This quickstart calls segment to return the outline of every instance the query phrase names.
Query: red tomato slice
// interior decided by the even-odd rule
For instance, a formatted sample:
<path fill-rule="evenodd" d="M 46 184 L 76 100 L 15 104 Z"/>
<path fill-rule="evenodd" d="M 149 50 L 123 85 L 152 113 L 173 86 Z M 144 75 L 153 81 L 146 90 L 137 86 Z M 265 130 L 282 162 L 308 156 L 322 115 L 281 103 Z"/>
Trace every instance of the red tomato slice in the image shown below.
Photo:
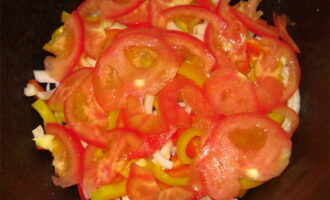
<path fill-rule="evenodd" d="M 273 27 L 267 24 L 267 22 L 266 22 L 261 19 L 254 20 L 249 17 L 245 14 L 239 11 L 234 8 L 230 8 L 230 10 L 241 22 L 246 27 L 255 34 L 261 36 L 266 36 L 276 38 L 280 37 L 276 29 Z"/>
<path fill-rule="evenodd" d="M 100 15 L 105 17 L 108 18 L 114 18 L 122 16 L 131 12 L 140 6 L 144 1 L 145 0 L 127 0 L 123 1 L 113 0 L 101 0 L 99 1 L 100 9 Z"/>
<path fill-rule="evenodd" d="M 132 164 L 130 170 L 130 174 L 127 183 L 126 188 L 127 196 L 128 196 L 130 200 L 155 200 L 155 198 L 160 191 L 160 189 L 154 177 L 151 172 L 147 169 L 140 167 L 136 164 Z"/>
<path fill-rule="evenodd" d="M 54 107 L 63 104 L 74 92 L 82 83 L 89 76 L 90 76 L 93 71 L 91 68 L 81 68 L 75 71 L 74 71 L 67 76 L 60 84 L 56 89 L 54 93 L 51 97 L 47 102 L 49 106 Z"/>
<path fill-rule="evenodd" d="M 258 112 L 259 110 L 257 105 L 256 96 L 253 83 L 249 81 L 246 77 L 242 75 L 238 72 L 233 71 L 217 70 L 204 85 L 206 95 L 210 103 L 215 111 L 219 114 L 229 115 L 237 113 L 246 112 Z"/>
<path fill-rule="evenodd" d="M 283 105 L 282 105 L 273 109 L 272 112 L 277 113 L 284 117 L 284 118 L 290 122 L 290 126 L 288 130 L 286 130 L 291 138 L 294 132 L 297 128 L 299 124 L 299 117 L 297 113 L 293 110 L 287 106 Z"/>
<path fill-rule="evenodd" d="M 246 41 L 248 37 L 248 31 L 242 24 L 230 11 L 229 1 L 220 1 L 217 8 L 219 15 L 225 19 L 227 23 L 223 29 L 220 27 L 216 27 L 209 25 L 206 32 L 205 36 L 205 40 L 208 45 L 212 50 L 217 57 L 217 61 L 220 68 L 227 67 L 236 67 L 241 72 L 245 74 L 247 73 L 249 69 L 247 53 L 247 46 Z"/>
<path fill-rule="evenodd" d="M 115 108 L 114 104 L 120 108 L 121 108 L 125 105 L 116 102 L 121 101 L 125 101 L 125 95 L 142 96 L 146 94 L 154 95 L 170 81 L 172 80 L 176 73 L 177 69 L 181 62 L 181 60 L 176 56 L 174 51 L 160 38 L 143 33 L 132 33 L 118 38 L 104 53 L 97 62 L 96 71 L 94 75 L 94 84 L 96 92 L 96 97 L 101 106 L 108 111 Z M 116 76 L 116 78 L 109 79 L 109 76 Z M 120 90 L 120 95 L 113 95 L 118 93 Z"/>
<path fill-rule="evenodd" d="M 155 199 L 156 200 L 171 200 L 175 199 L 186 200 L 194 200 L 196 199 L 196 195 L 194 191 L 190 189 L 183 187 L 174 186 L 163 190 L 161 191 L 160 192 Z"/>
<path fill-rule="evenodd" d="M 130 13 L 127 14 L 120 17 L 115 18 L 115 22 L 116 21 L 122 24 L 130 26 L 131 25 L 147 23 L 149 22 L 148 13 L 148 8 L 149 0 L 145 0 L 141 5 Z"/>
<path fill-rule="evenodd" d="M 85 38 L 84 45 L 86 54 L 91 57 L 95 59 L 97 59 L 104 49 L 104 44 L 107 38 L 106 30 L 105 29 L 109 27 L 113 24 L 113 21 L 106 19 L 100 19 L 96 22 L 89 22 L 86 20 L 84 20 L 85 30 Z"/>
<path fill-rule="evenodd" d="M 137 99 L 129 96 L 126 107 L 124 110 L 124 120 L 127 127 L 138 131 L 147 137 L 151 135 L 158 135 L 163 133 L 169 131 L 169 127 L 166 121 L 159 115 L 149 114 L 145 113 L 145 109 L 144 107 L 141 99 Z"/>
<path fill-rule="evenodd" d="M 172 7 L 180 5 L 186 5 L 193 4 L 193 1 L 188 2 L 190 1 L 184 2 L 185 1 L 180 2 L 173 0 L 150 0 L 148 7 L 149 16 L 149 20 L 152 25 L 156 25 L 158 22 L 160 15 L 161 12 L 166 9 Z"/>
<path fill-rule="evenodd" d="M 294 53 L 289 46 L 280 40 L 271 38 L 263 37 L 261 40 L 262 44 L 268 48 L 269 52 L 263 55 L 263 57 L 260 62 L 256 67 L 256 79 L 262 79 L 268 76 L 272 76 L 280 80 L 284 79 L 282 71 L 284 70 L 282 60 L 283 59 L 285 60 L 285 64 L 287 67 L 288 74 L 286 80 L 287 78 L 287 83 L 284 84 L 284 88 L 282 97 L 280 102 L 284 103 L 292 96 L 297 89 L 299 85 L 300 79 L 300 68 L 299 63 Z"/>
<path fill-rule="evenodd" d="M 204 116 L 205 115 L 213 114 L 211 109 L 208 105 L 207 101 L 202 92 L 193 82 L 187 79 L 180 76 L 178 76 L 170 83 L 160 92 L 158 97 L 159 109 L 161 114 L 167 121 L 173 125 L 178 128 L 189 128 L 191 124 L 191 118 L 189 114 L 183 108 L 179 106 L 177 102 L 181 100 L 188 105 L 191 106 L 192 110 L 198 115 Z"/>
<path fill-rule="evenodd" d="M 87 142 L 102 148 L 106 148 L 105 140 L 104 137 L 108 122 L 107 118 L 108 116 L 106 112 L 99 106 L 95 99 L 93 88 L 92 79 L 92 74 L 83 82 L 67 100 L 64 105 L 65 118 L 70 126 L 78 135 L 82 139 Z"/>
<path fill-rule="evenodd" d="M 231 199 L 237 196 L 240 190 L 239 177 L 243 177 L 258 181 L 265 181 L 277 176 L 284 170 L 288 163 L 291 151 L 291 141 L 287 134 L 283 131 L 281 127 L 271 120 L 261 115 L 255 114 L 237 114 L 229 117 L 222 121 L 213 132 L 202 152 L 198 166 L 201 171 L 208 193 L 212 198 L 219 199 Z"/>
<path fill-rule="evenodd" d="M 167 9 L 161 12 L 158 20 L 155 26 L 160 27 L 158 28 L 166 29 L 168 23 L 178 17 L 188 17 L 195 18 L 207 21 L 215 27 L 219 27 L 223 28 L 226 25 L 224 21 L 218 15 L 207 9 L 202 7 L 190 5 L 186 5 L 182 6 L 178 6 L 170 8 Z"/>
<path fill-rule="evenodd" d="M 126 165 L 130 155 L 140 148 L 143 142 L 140 138 L 139 134 L 135 132 L 125 129 L 115 129 L 107 132 L 105 137 L 105 141 L 108 146 L 108 150 L 99 149 L 94 146 L 90 145 L 86 148 L 84 156 L 84 169 L 83 188 L 84 194 L 88 199 L 91 192 L 105 184 L 111 184 L 114 180 L 116 176 Z"/>
<path fill-rule="evenodd" d="M 48 74 L 54 79 L 59 81 L 63 79 L 77 64 L 82 53 L 84 48 L 83 49 L 84 32 L 82 20 L 76 12 L 73 12 L 68 19 L 64 22 L 63 32 L 51 45 L 47 50 L 54 54 L 57 57 L 47 56 L 44 61 L 45 67 Z"/>
<path fill-rule="evenodd" d="M 205 44 L 196 38 L 192 36 L 182 32 L 176 31 L 167 31 L 162 34 L 162 37 L 173 47 L 171 48 L 178 49 L 183 49 L 187 51 L 191 54 L 197 57 L 199 57 L 197 58 L 203 62 L 201 63 L 193 63 L 199 65 L 203 65 L 201 66 L 205 71 L 209 71 L 214 67 L 215 63 L 215 59 L 213 55 L 209 49 L 205 46 Z M 190 58 L 186 58 L 184 59 L 188 59 Z"/>
<path fill-rule="evenodd" d="M 301 53 L 300 49 L 299 48 L 292 38 L 288 33 L 286 28 L 287 24 L 287 19 L 286 15 L 279 15 L 273 14 L 273 19 L 275 26 L 277 29 L 281 38 L 282 39 L 289 44 L 295 53 Z"/>
<path fill-rule="evenodd" d="M 60 159 L 59 162 L 63 162 L 64 168 L 64 175 L 62 178 L 61 176 L 57 177 L 53 177 L 53 181 L 55 185 L 58 185 L 62 187 L 68 187 L 80 183 L 82 179 L 83 161 L 83 148 L 79 140 L 73 132 L 69 129 L 65 127 L 58 124 L 48 123 L 45 126 L 45 130 L 46 134 L 55 136 L 55 140 L 59 141 L 62 146 L 63 144 L 63 149 L 57 145 L 53 147 L 53 154 L 55 159 Z M 62 149 L 58 152 L 57 149 Z"/>

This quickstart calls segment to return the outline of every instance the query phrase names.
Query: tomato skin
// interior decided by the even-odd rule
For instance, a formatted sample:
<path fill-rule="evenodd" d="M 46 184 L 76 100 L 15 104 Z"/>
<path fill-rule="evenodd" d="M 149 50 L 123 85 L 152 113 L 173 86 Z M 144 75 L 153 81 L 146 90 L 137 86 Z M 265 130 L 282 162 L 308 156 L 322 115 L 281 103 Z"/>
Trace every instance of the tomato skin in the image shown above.
<path fill-rule="evenodd" d="M 83 42 L 84 40 L 84 27 L 81 19 L 77 12 L 74 11 L 67 20 L 64 25 L 64 31 L 67 31 L 66 35 L 64 40 L 70 40 L 71 45 L 70 46 L 69 54 L 64 57 L 59 57 L 55 53 L 56 57 L 47 56 L 44 61 L 46 71 L 49 75 L 56 80 L 60 81 L 65 78 L 70 71 L 74 68 L 78 62 L 80 57 L 84 50 Z M 74 37 L 70 38 L 67 37 Z"/>
<path fill-rule="evenodd" d="M 131 166 L 130 173 L 127 183 L 126 187 L 127 195 L 128 196 L 130 200 L 154 200 L 156 195 L 160 192 L 160 190 L 154 177 L 151 172 L 147 169 L 140 167 L 136 164 L 132 164 Z"/>
<path fill-rule="evenodd" d="M 213 55 L 209 49 L 205 45 L 205 44 L 196 38 L 192 36 L 182 32 L 178 31 L 167 31 L 162 34 L 162 36 L 174 49 L 179 48 L 183 48 L 187 50 L 197 57 L 202 59 L 203 60 L 203 64 L 202 68 L 207 72 L 213 69 L 215 65 L 215 59 Z"/>
<path fill-rule="evenodd" d="M 117 102 L 121 100 L 124 103 L 119 103 L 116 108 L 123 108 L 127 95 L 131 95 L 139 97 L 148 94 L 154 95 L 170 81 L 174 78 L 178 67 L 182 61 L 176 56 L 174 51 L 161 39 L 155 36 L 144 33 L 132 33 L 118 38 L 105 52 L 98 61 L 96 65 L 96 71 L 94 75 L 94 84 L 96 92 L 96 97 L 101 106 L 108 111 L 115 109 L 113 103 Z M 124 53 L 127 52 L 135 51 L 134 48 L 138 49 L 136 52 L 146 51 L 151 58 L 146 61 L 151 61 L 147 67 L 137 67 L 129 57 Z M 116 74 L 117 84 L 107 83 L 108 76 Z M 118 88 L 122 88 L 119 97 L 113 101 L 114 97 L 113 93 L 118 92 Z M 167 57 L 171 58 L 170 61 Z"/>
<path fill-rule="evenodd" d="M 219 114 L 229 115 L 237 113 L 246 112 L 259 112 L 256 96 L 253 83 L 251 82 L 245 77 L 234 71 L 219 70 L 215 72 L 205 84 L 204 87 L 206 95 L 210 103 L 215 111 Z"/>
<path fill-rule="evenodd" d="M 62 187 L 68 187 L 80 183 L 82 179 L 83 163 L 83 152 L 84 150 L 79 140 L 73 132 L 69 129 L 65 127 L 58 124 L 50 123 L 46 123 L 45 128 L 46 134 L 54 135 L 56 139 L 59 139 L 62 143 L 64 145 L 65 151 L 68 157 L 67 161 L 69 162 L 69 169 L 67 169 L 65 176 L 60 178 L 56 177 L 53 177 L 53 183 Z"/>
<path fill-rule="evenodd" d="M 92 73 L 76 90 L 66 101 L 64 104 L 64 112 L 67 122 L 73 129 L 81 139 L 87 142 L 102 148 L 106 148 L 104 137 L 105 131 L 107 127 L 108 120 L 107 119 L 108 115 L 98 104 L 95 99 L 93 86 L 92 81 Z"/>
<path fill-rule="evenodd" d="M 265 36 L 269 37 L 278 38 L 279 36 L 279 35 L 276 29 L 273 27 L 267 24 L 268 23 L 260 19 L 254 20 L 249 17 L 245 14 L 239 11 L 234 8 L 230 8 L 230 10 L 242 23 L 245 26 L 250 30 L 257 35 L 261 36 Z"/>
<path fill-rule="evenodd" d="M 93 71 L 91 68 L 81 68 L 77 70 L 72 72 L 64 79 L 56 89 L 54 93 L 48 101 L 48 105 L 52 107 L 53 106 L 59 105 L 64 103 L 74 92 L 80 85 Z"/>
<path fill-rule="evenodd" d="M 122 4 L 117 2 L 113 0 L 110 1 L 102 0 L 100 2 L 100 12 L 101 16 L 103 16 L 107 18 L 114 18 L 118 17 L 123 16 L 131 12 L 135 9 L 139 7 L 144 1 L 142 0 L 132 0 L 127 3 Z"/>

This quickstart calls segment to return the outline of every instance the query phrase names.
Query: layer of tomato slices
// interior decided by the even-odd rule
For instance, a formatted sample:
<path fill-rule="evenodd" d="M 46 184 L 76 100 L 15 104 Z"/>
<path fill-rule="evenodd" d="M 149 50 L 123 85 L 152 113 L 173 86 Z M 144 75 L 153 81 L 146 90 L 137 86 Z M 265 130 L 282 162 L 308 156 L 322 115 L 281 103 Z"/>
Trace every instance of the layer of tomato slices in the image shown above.
<path fill-rule="evenodd" d="M 53 111 L 60 112 L 64 103 L 65 125 L 46 124 L 46 133 L 61 139 L 70 160 L 64 177 L 54 179 L 56 184 L 63 186 L 79 184 L 82 200 L 102 194 L 102 187 L 122 183 L 126 184 L 123 190 L 130 199 L 170 200 L 175 199 L 189 200 L 208 196 L 213 199 L 230 200 L 239 196 L 240 191 L 248 189 L 242 182 L 261 183 L 279 175 L 287 165 L 291 151 L 291 137 L 299 122 L 299 118 L 295 112 L 284 105 L 297 89 L 300 79 L 299 65 L 293 51 L 300 51 L 285 30 L 286 23 L 285 18 L 275 17 L 276 29 L 258 17 L 257 6 L 260 1 L 252 0 L 247 3 L 242 2 L 234 7 L 229 5 L 229 0 L 220 1 L 216 7 L 211 1 L 125 0 L 86 0 L 71 15 L 64 17 L 66 25 L 55 33 L 53 42 L 47 45 L 57 58 L 46 58 L 47 72 L 61 83 L 47 103 Z M 181 151 L 183 144 L 177 140 L 191 127 L 202 133 L 184 142 L 185 151 Z M 191 165 L 185 165 L 178 154 L 178 149 L 194 160 Z M 189 183 L 184 186 L 169 185 L 181 178 Z M 89 143 L 83 153 L 79 140 Z M 78 68 L 85 65 L 96 68 Z"/>

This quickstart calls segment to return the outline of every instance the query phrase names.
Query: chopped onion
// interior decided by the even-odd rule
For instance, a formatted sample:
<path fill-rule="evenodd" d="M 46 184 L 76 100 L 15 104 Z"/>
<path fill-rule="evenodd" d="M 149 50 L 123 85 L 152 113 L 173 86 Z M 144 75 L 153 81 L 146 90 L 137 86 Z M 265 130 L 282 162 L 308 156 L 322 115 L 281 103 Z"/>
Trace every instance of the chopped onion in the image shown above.
<path fill-rule="evenodd" d="M 24 92 L 25 96 L 31 97 L 32 96 L 36 95 L 38 91 L 36 87 L 32 84 L 29 84 L 29 82 L 25 88 L 24 87 Z"/>
<path fill-rule="evenodd" d="M 156 151 L 153 155 L 154 161 L 160 164 L 163 168 L 168 169 L 172 169 L 173 167 L 173 162 L 165 158 L 164 157 L 160 152 L 161 151 Z"/>
<path fill-rule="evenodd" d="M 45 70 L 33 70 L 34 75 L 35 79 L 36 80 L 41 83 L 52 83 L 59 84 L 59 82 L 50 77 Z"/>
<path fill-rule="evenodd" d="M 35 139 L 36 138 L 40 137 L 44 135 L 45 135 L 44 132 L 43 127 L 40 125 L 38 126 L 34 129 L 33 128 L 32 133 Z"/>
<path fill-rule="evenodd" d="M 288 100 L 287 105 L 289 107 L 295 111 L 295 112 L 299 113 L 300 107 L 300 93 L 298 88 L 296 91 L 290 99 Z"/>
<path fill-rule="evenodd" d="M 145 97 L 144 101 L 145 113 L 148 114 L 153 114 L 153 106 L 154 96 L 152 95 L 147 94 Z"/>

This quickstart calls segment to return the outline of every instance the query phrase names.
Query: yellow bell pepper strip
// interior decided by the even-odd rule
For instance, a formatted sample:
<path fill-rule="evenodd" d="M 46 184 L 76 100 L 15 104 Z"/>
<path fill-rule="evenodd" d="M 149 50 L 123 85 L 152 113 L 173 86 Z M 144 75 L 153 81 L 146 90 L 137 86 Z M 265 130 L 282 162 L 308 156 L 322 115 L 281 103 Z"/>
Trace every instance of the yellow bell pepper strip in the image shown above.
<path fill-rule="evenodd" d="M 186 150 L 189 143 L 194 137 L 201 137 L 202 135 L 201 131 L 191 128 L 185 131 L 179 136 L 176 147 L 177 147 L 177 152 L 178 158 L 182 164 L 191 164 L 193 160 L 187 155 Z"/>
<path fill-rule="evenodd" d="M 121 182 L 116 184 L 113 184 L 105 185 L 92 192 L 91 193 L 91 200 L 107 200 L 121 197 L 126 195 L 126 181 Z"/>
<path fill-rule="evenodd" d="M 254 188 L 261 185 L 264 182 L 260 181 L 257 181 L 249 179 L 243 178 L 239 180 L 241 187 L 242 190 L 247 190 L 253 188 Z"/>
<path fill-rule="evenodd" d="M 115 129 L 117 127 L 117 123 L 118 117 L 120 113 L 120 110 L 118 109 L 116 110 L 112 110 L 114 111 L 109 112 L 108 119 L 108 125 L 107 129 L 110 130 Z"/>
<path fill-rule="evenodd" d="M 39 99 L 33 103 L 32 106 L 40 115 L 45 123 L 58 123 L 58 122 L 52 112 L 48 106 L 43 100 Z"/>
<path fill-rule="evenodd" d="M 54 112 L 54 117 L 55 117 L 57 121 L 64 123 L 66 122 L 64 112 Z"/>
<path fill-rule="evenodd" d="M 66 20 L 70 17 L 70 13 L 66 12 L 67 11 L 62 11 L 61 18 L 61 20 L 64 24 Z"/>
<path fill-rule="evenodd" d="M 55 43 L 63 33 L 64 31 L 64 26 L 60 26 L 60 27 L 56 29 L 53 33 L 51 37 L 51 40 L 43 46 L 43 49 L 49 52 L 54 53 L 54 47 L 53 47 Z"/>
<path fill-rule="evenodd" d="M 282 124 L 285 119 L 283 116 L 275 112 L 270 112 L 272 113 L 268 113 L 267 116 L 268 117 L 274 121 L 279 124 Z"/>
<path fill-rule="evenodd" d="M 188 184 L 188 177 L 173 177 L 168 174 L 163 170 L 159 164 L 155 164 L 150 161 L 151 160 L 146 160 L 145 159 L 146 163 L 145 167 L 150 170 L 155 177 L 157 179 L 160 181 L 169 185 L 178 186 L 183 186 Z"/>
<path fill-rule="evenodd" d="M 178 69 L 177 73 L 191 80 L 196 84 L 201 87 L 203 87 L 203 84 L 206 82 L 207 78 L 202 69 L 200 66 L 195 65 L 184 62 Z"/>

